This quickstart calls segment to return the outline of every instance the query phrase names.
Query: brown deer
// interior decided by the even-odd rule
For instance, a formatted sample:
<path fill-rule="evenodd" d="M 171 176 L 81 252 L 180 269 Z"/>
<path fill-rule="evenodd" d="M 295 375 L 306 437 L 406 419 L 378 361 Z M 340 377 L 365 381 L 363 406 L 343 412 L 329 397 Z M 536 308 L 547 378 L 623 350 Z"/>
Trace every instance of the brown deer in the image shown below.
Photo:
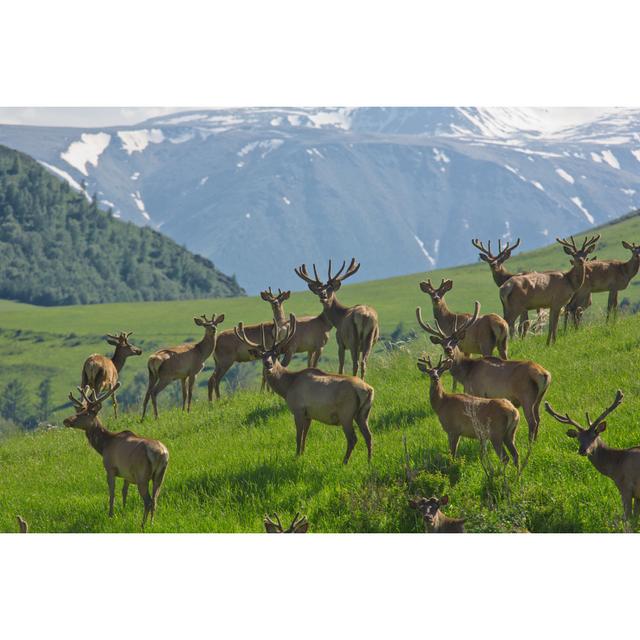
<path fill-rule="evenodd" d="M 328 341 L 330 332 L 333 327 L 324 310 L 319 316 L 304 316 L 296 318 L 297 325 L 296 333 L 289 346 L 287 353 L 285 353 L 281 362 L 286 367 L 296 353 L 307 353 L 307 367 L 316 367 L 324 347 Z M 288 322 L 284 312 L 283 303 L 290 297 L 290 291 L 282 292 L 278 290 L 278 296 L 273 295 L 270 288 L 266 291 L 261 292 L 262 299 L 270 303 L 273 311 L 274 323 L 277 328 L 279 338 L 285 334 Z"/>
<path fill-rule="evenodd" d="M 527 309 L 549 308 L 549 324 L 547 346 L 556 340 L 558 319 L 563 307 L 569 302 L 576 291 L 582 286 L 585 276 L 585 261 L 589 253 L 593 251 L 600 236 L 596 235 L 589 239 L 585 237 L 581 247 L 578 249 L 572 236 L 569 241 L 558 238 L 555 240 L 562 245 L 565 252 L 572 257 L 572 268 L 565 272 L 560 271 L 539 273 L 537 272 L 513 276 L 500 287 L 500 297 L 503 305 L 504 317 L 509 325 L 511 335 L 513 336 L 516 319 Z"/>
<path fill-rule="evenodd" d="M 374 398 L 374 389 L 358 377 L 329 374 L 315 368 L 309 368 L 294 372 L 290 371 L 279 362 L 278 357 L 285 353 L 296 332 L 296 317 L 291 313 L 286 334 L 283 338 L 272 343 L 269 347 L 262 324 L 261 340 L 258 344 L 247 337 L 242 323 L 235 329 L 238 339 L 248 346 L 254 357 L 262 360 L 267 382 L 274 392 L 284 398 L 290 410 L 293 414 L 296 427 L 296 455 L 303 455 L 311 419 L 325 424 L 342 426 L 347 442 L 347 449 L 342 464 L 347 464 L 357 440 L 353 424 L 354 420 L 366 442 L 369 462 L 372 454 L 372 438 L 368 423 L 368 419 Z"/>
<path fill-rule="evenodd" d="M 81 387 L 89 386 L 98 393 L 113 388 L 118 381 L 119 373 L 122 369 L 127 358 L 131 356 L 138 356 L 142 354 L 142 350 L 129 342 L 129 337 L 133 332 L 121 332 L 116 336 L 107 333 L 107 342 L 116 348 L 111 358 L 98 354 L 92 354 L 85 362 L 82 370 Z M 115 418 L 117 418 L 117 404 L 116 395 L 112 394 L 112 400 Z"/>
<path fill-rule="evenodd" d="M 323 306 L 326 316 L 336 329 L 336 334 L 338 345 L 339 367 L 339 374 L 343 373 L 344 367 L 345 349 L 350 349 L 353 366 L 353 376 L 356 376 L 360 366 L 360 376 L 364 381 L 368 356 L 379 335 L 379 326 L 377 312 L 371 306 L 359 305 L 348 307 L 343 305 L 337 300 L 336 293 L 340 288 L 343 281 L 356 273 L 361 266 L 353 257 L 345 273 L 341 275 L 345 268 L 345 261 L 336 274 L 332 276 L 331 261 L 329 261 L 328 278 L 324 284 L 319 277 L 314 263 L 313 268 L 315 278 L 310 277 L 304 264 L 295 269 L 295 273 L 308 284 L 309 289 L 318 296 Z"/>
<path fill-rule="evenodd" d="M 588 261 L 585 265 L 585 278 L 583 284 L 574 295 L 565 310 L 565 330 L 567 325 L 567 321 L 570 317 L 575 328 L 579 327 L 582 314 L 591 304 L 591 293 L 609 292 L 607 308 L 607 321 L 613 313 L 615 319 L 618 306 L 618 292 L 627 288 L 630 282 L 638 272 L 640 265 L 640 245 L 623 241 L 621 245 L 632 253 L 628 261 L 614 260 L 598 260 Z"/>
<path fill-rule="evenodd" d="M 467 329 L 464 341 L 460 345 L 460 350 L 467 355 L 473 353 L 485 356 L 491 356 L 496 347 L 501 358 L 507 359 L 509 328 L 505 320 L 496 314 L 492 313 L 480 316 L 474 324 Z M 439 287 L 435 289 L 430 280 L 420 282 L 420 289 L 431 297 L 434 317 L 443 331 L 448 332 L 452 331 L 456 323 L 461 324 L 472 316 L 467 313 L 457 313 L 450 311 L 444 299 L 447 292 L 453 288 L 453 281 L 443 279 Z"/>
<path fill-rule="evenodd" d="M 16 517 L 19 529 L 19 533 L 28 533 L 28 524 L 22 517 L 18 515 Z"/>
<path fill-rule="evenodd" d="M 278 514 L 274 512 L 275 523 L 266 513 L 264 517 L 264 525 L 267 533 L 307 533 L 309 525 L 306 516 L 299 517 L 299 513 L 296 513 L 290 526 L 285 530 L 280 521 Z"/>
<path fill-rule="evenodd" d="M 80 388 L 80 399 L 76 399 L 71 392 L 69 398 L 75 406 L 76 414 L 64 420 L 64 426 L 83 430 L 89 443 L 102 457 L 109 489 L 109 516 L 113 518 L 116 476 L 124 479 L 122 491 L 123 508 L 125 508 L 129 484 L 132 483 L 136 485 L 144 504 L 144 512 L 141 525 L 143 529 L 150 513 L 152 524 L 157 504 L 157 500 L 166 472 L 169 459 L 169 453 L 165 445 L 159 441 L 145 438 L 128 431 L 113 433 L 103 426 L 98 416 L 104 401 L 115 392 L 120 383 L 116 383 L 115 387 L 100 396 L 90 387 Z M 152 482 L 152 491 L 149 493 L 149 482 Z"/>
<path fill-rule="evenodd" d="M 430 399 L 431 405 L 448 437 L 450 450 L 453 458 L 456 457 L 460 437 L 490 441 L 500 460 L 505 464 L 509 460 L 507 451 L 511 454 L 514 464 L 518 468 L 518 452 L 515 445 L 515 438 L 520 416 L 518 411 L 511 402 L 505 399 L 490 399 L 463 394 L 450 394 L 445 391 L 440 379 L 443 373 L 451 368 L 453 360 L 447 357 L 444 362 L 441 355 L 437 366 L 433 366 L 429 356 L 419 359 L 417 363 L 418 369 L 430 377 Z"/>
<path fill-rule="evenodd" d="M 624 510 L 624 517 L 626 521 L 632 516 L 636 519 L 640 513 L 640 446 L 624 449 L 620 449 L 607 446 L 599 436 L 606 428 L 605 418 L 623 402 L 623 394 L 619 389 L 612 404 L 595 420 L 591 421 L 588 413 L 586 413 L 586 428 L 575 421 L 566 413 L 562 415 L 556 412 L 549 403 L 545 401 L 545 410 L 560 423 L 571 425 L 577 429 L 568 429 L 567 436 L 578 439 L 579 449 L 579 454 L 587 457 L 596 469 L 602 474 L 612 479 L 620 492 Z"/>
<path fill-rule="evenodd" d="M 440 498 L 432 497 L 428 499 L 424 497 L 418 497 L 414 498 L 409 501 L 409 506 L 414 509 L 418 510 L 422 516 L 426 533 L 465 533 L 464 527 L 465 519 L 459 519 L 448 517 L 440 509 L 449 503 L 449 499 L 446 494 Z"/>
<path fill-rule="evenodd" d="M 215 349 L 217 326 L 224 321 L 224 313 L 216 317 L 214 313 L 209 321 L 204 313 L 200 318 L 194 317 L 194 323 L 205 329 L 205 334 L 200 342 L 183 344 L 178 346 L 159 350 L 149 357 L 148 364 L 149 381 L 143 404 L 142 420 L 144 420 L 149 399 L 151 398 L 155 417 L 158 418 L 157 401 L 157 396 L 171 381 L 180 380 L 182 388 L 182 411 L 187 403 L 187 412 L 190 411 L 194 383 L 197 375 L 202 369 L 206 360 Z"/>
<path fill-rule="evenodd" d="M 432 343 L 441 346 L 446 356 L 453 359 L 450 371 L 454 379 L 461 383 L 466 393 L 475 396 L 489 398 L 506 398 L 516 407 L 522 406 L 529 429 L 529 436 L 532 441 L 537 437 L 540 421 L 539 406 L 551 382 L 551 374 L 535 362 L 519 360 L 505 360 L 491 356 L 475 359 L 464 356 L 458 346 L 465 336 L 466 331 L 479 315 L 480 305 L 476 300 L 474 315 L 460 326 L 455 326 L 452 332 L 444 333 L 435 321 L 435 329 L 423 321 L 420 308 L 416 309 L 417 320 L 421 327 L 429 334 Z"/>

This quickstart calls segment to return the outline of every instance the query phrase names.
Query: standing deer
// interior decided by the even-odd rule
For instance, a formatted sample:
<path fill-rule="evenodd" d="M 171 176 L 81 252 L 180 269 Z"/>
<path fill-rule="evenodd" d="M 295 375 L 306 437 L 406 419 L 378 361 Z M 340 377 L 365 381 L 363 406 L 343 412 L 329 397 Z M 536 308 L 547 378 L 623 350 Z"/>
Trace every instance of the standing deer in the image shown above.
<path fill-rule="evenodd" d="M 296 513 L 290 526 L 285 530 L 281 523 L 277 513 L 273 513 L 276 521 L 275 523 L 269 516 L 265 514 L 263 522 L 267 533 L 307 533 L 309 525 L 306 516 L 299 517 L 299 513 Z"/>
<path fill-rule="evenodd" d="M 90 387 L 80 388 L 80 399 L 76 399 L 71 392 L 69 398 L 75 406 L 76 414 L 64 420 L 64 426 L 80 429 L 84 431 L 89 443 L 102 457 L 109 489 L 109 518 L 114 516 L 115 481 L 117 476 L 123 478 L 122 499 L 124 509 L 130 482 L 136 484 L 144 504 L 144 512 L 141 525 L 143 529 L 150 513 L 152 524 L 157 504 L 157 499 L 166 473 L 169 457 L 169 453 L 165 445 L 159 441 L 140 437 L 130 431 L 114 433 L 104 428 L 98 416 L 104 401 L 115 392 L 120 383 L 116 383 L 115 387 L 100 396 Z M 150 495 L 148 482 L 152 482 L 152 490 Z"/>
<path fill-rule="evenodd" d="M 424 497 L 418 497 L 414 498 L 409 501 L 409 506 L 414 509 L 418 510 L 422 516 L 426 533 L 465 533 L 464 527 L 465 519 L 458 519 L 449 517 L 442 513 L 441 508 L 449 503 L 449 497 L 445 495 L 440 498 L 434 496 L 428 499 Z"/>
<path fill-rule="evenodd" d="M 304 264 L 295 269 L 295 273 L 308 284 L 309 289 L 318 296 L 322 304 L 326 315 L 336 329 L 336 334 L 338 345 L 339 367 L 339 374 L 343 373 L 344 367 L 345 349 L 350 349 L 353 366 L 353 376 L 357 375 L 360 365 L 360 376 L 364 381 L 368 356 L 379 335 L 379 326 L 377 312 L 371 306 L 359 305 L 348 307 L 344 306 L 337 300 L 336 293 L 340 288 L 343 281 L 356 273 L 361 265 L 353 258 L 345 273 L 341 275 L 345 268 L 345 261 L 336 274 L 332 276 L 331 261 L 329 261 L 328 278 L 325 283 L 321 282 L 314 263 L 313 268 L 315 278 L 310 277 Z"/>
<path fill-rule="evenodd" d="M 623 241 L 621 245 L 632 253 L 628 261 L 614 260 L 598 260 L 588 261 L 585 265 L 585 276 L 583 284 L 574 295 L 565 310 L 565 330 L 570 316 L 574 327 L 578 328 L 582 314 L 591 304 L 591 293 L 609 292 L 607 308 L 607 321 L 612 313 L 616 317 L 618 304 L 618 292 L 627 288 L 631 280 L 638 272 L 640 265 L 640 245 Z"/>
<path fill-rule="evenodd" d="M 423 321 L 420 308 L 415 309 L 418 323 L 430 336 L 431 343 L 441 346 L 446 356 L 453 359 L 450 371 L 454 379 L 462 384 L 465 392 L 471 395 L 488 398 L 506 398 L 516 407 L 522 406 L 529 429 L 529 439 L 534 440 L 537 436 L 540 421 L 539 406 L 551 382 L 551 374 L 535 362 L 518 360 L 505 360 L 491 356 L 477 359 L 467 357 L 459 350 L 459 344 L 464 340 L 466 331 L 477 319 L 481 305 L 476 301 L 474 315 L 459 326 L 455 326 L 453 331 L 446 333 L 435 323 L 435 329 Z"/>
<path fill-rule="evenodd" d="M 195 344 L 190 343 L 170 348 L 162 349 L 151 355 L 148 361 L 149 382 L 143 405 L 142 421 L 144 419 L 148 402 L 151 397 L 155 418 L 158 419 L 157 396 L 171 381 L 180 380 L 182 387 L 182 411 L 187 401 L 187 411 L 189 413 L 192 399 L 193 386 L 197 375 L 202 369 L 206 360 L 212 353 L 215 348 L 217 325 L 224 321 L 224 313 L 216 317 L 214 313 L 209 321 L 204 314 L 200 318 L 193 317 L 195 324 L 204 328 L 205 334 L 201 341 Z"/>
<path fill-rule="evenodd" d="M 496 347 L 501 358 L 507 359 L 509 328 L 505 320 L 496 314 L 492 313 L 480 316 L 474 324 L 468 328 L 465 338 L 460 345 L 460 350 L 466 355 L 473 353 L 485 356 L 491 356 Z M 453 281 L 443 279 L 440 286 L 436 289 L 429 280 L 420 282 L 420 289 L 431 297 L 433 308 L 433 314 L 439 325 L 446 332 L 451 332 L 456 323 L 461 324 L 472 316 L 467 313 L 455 313 L 449 310 L 444 298 L 446 293 L 453 288 Z"/>
<path fill-rule="evenodd" d="M 592 422 L 586 412 L 587 429 L 569 417 L 568 413 L 561 415 L 554 410 L 549 403 L 545 401 L 545 410 L 560 423 L 571 425 L 577 429 L 568 429 L 567 436 L 578 439 L 580 455 L 587 456 L 589 460 L 600 473 L 612 479 L 619 490 L 623 505 L 625 521 L 632 517 L 637 518 L 640 513 L 640 446 L 624 449 L 620 449 L 607 446 L 599 436 L 606 428 L 605 418 L 622 403 L 623 397 L 622 391 L 618 390 L 613 403 L 598 417 Z"/>
<path fill-rule="evenodd" d="M 518 468 L 518 452 L 515 445 L 516 432 L 519 422 L 519 412 L 512 403 L 505 399 L 490 399 L 463 394 L 450 394 L 445 392 L 440 379 L 443 373 L 451 368 L 454 361 L 450 358 L 443 360 L 441 355 L 437 366 L 433 366 L 429 356 L 418 360 L 418 369 L 430 377 L 430 399 L 431 405 L 448 437 L 450 450 L 453 458 L 456 457 L 459 440 L 461 436 L 479 440 L 490 441 L 500 460 L 505 464 L 509 460 L 507 451 L 511 454 L 514 464 Z"/>
<path fill-rule="evenodd" d="M 274 392 L 284 398 L 294 417 L 296 428 L 296 455 L 303 455 L 311 419 L 325 424 L 342 426 L 347 442 L 347 449 L 342 464 L 347 464 L 357 441 L 353 423 L 355 421 L 366 443 L 370 462 L 372 453 L 372 438 L 368 423 L 368 419 L 374 397 L 374 389 L 358 377 L 329 374 L 315 368 L 309 368 L 294 372 L 289 371 L 278 360 L 279 356 L 285 353 L 296 332 L 296 317 L 291 313 L 286 335 L 280 340 L 275 341 L 268 347 L 263 324 L 261 328 L 261 340 L 258 344 L 247 337 L 242 322 L 235 329 L 237 337 L 252 351 L 252 356 L 262 360 L 267 382 Z"/>
<path fill-rule="evenodd" d="M 142 354 L 142 350 L 129 342 L 129 337 L 133 332 L 120 332 L 118 336 L 107 334 L 107 342 L 116 348 L 111 358 L 98 354 L 92 354 L 85 362 L 82 370 L 81 387 L 89 386 L 98 393 L 113 388 L 118 381 L 119 373 L 122 369 L 127 358 L 131 356 L 138 356 Z M 112 400 L 115 418 L 117 418 L 117 404 L 116 395 L 112 394 Z"/>
<path fill-rule="evenodd" d="M 505 319 L 509 325 L 511 335 L 513 336 L 516 319 L 527 309 L 549 308 L 549 325 L 547 346 L 556 340 L 558 319 L 562 309 L 571 299 L 575 292 L 582 286 L 585 276 L 585 261 L 589 253 L 593 251 L 600 236 L 596 235 L 589 239 L 586 236 L 579 250 L 572 236 L 569 241 L 557 238 L 557 242 L 561 244 L 565 252 L 572 257 L 572 268 L 566 272 L 531 273 L 513 276 L 500 287 L 500 296 L 503 306 Z"/>
<path fill-rule="evenodd" d="M 305 316 L 296 318 L 297 327 L 296 332 L 282 360 L 282 364 L 286 367 L 296 353 L 307 353 L 307 367 L 316 367 L 324 347 L 328 341 L 330 332 L 333 327 L 324 310 L 319 316 Z M 285 335 L 288 324 L 284 311 L 283 304 L 290 296 L 290 291 L 283 292 L 279 291 L 278 295 L 274 296 L 270 289 L 261 293 L 262 299 L 270 303 L 272 307 L 275 325 L 278 332 L 278 337 Z"/>

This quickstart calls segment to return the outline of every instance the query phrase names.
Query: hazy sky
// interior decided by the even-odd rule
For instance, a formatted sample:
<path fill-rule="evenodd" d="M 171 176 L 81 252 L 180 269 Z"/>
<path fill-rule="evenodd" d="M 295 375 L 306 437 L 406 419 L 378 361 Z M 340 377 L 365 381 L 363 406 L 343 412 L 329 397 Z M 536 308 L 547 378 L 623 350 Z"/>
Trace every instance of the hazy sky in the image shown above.
<path fill-rule="evenodd" d="M 149 118 L 179 111 L 192 109 L 189 107 L 0 107 L 0 124 L 18 124 L 33 125 L 96 127 L 114 125 L 134 124 Z"/>

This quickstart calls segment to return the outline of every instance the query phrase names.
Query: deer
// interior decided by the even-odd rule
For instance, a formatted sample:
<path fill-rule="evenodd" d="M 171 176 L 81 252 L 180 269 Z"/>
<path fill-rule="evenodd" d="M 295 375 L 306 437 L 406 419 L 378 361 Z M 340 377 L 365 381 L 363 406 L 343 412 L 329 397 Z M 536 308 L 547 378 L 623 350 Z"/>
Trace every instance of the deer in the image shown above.
<path fill-rule="evenodd" d="M 431 405 L 448 437 L 451 454 L 455 460 L 460 438 L 464 437 L 486 441 L 490 441 L 500 460 L 505 464 L 509 461 L 507 450 L 510 454 L 517 469 L 519 462 L 518 452 L 515 445 L 515 439 L 520 417 L 518 411 L 510 401 L 505 399 L 490 399 L 464 394 L 450 394 L 445 392 L 441 380 L 442 374 L 451 368 L 453 361 L 449 356 L 444 361 L 441 355 L 438 363 L 434 367 L 429 356 L 418 359 L 417 368 L 430 377 L 430 399 Z"/>
<path fill-rule="evenodd" d="M 81 396 L 77 399 L 70 393 L 69 398 L 75 408 L 76 414 L 63 420 L 64 426 L 83 430 L 91 447 L 101 455 L 106 473 L 109 492 L 109 518 L 114 516 L 115 485 L 117 477 L 123 478 L 122 499 L 123 507 L 125 509 L 129 484 L 133 482 L 137 487 L 144 505 L 144 510 L 141 526 L 143 530 L 149 514 L 152 525 L 156 509 L 158 496 L 167 470 L 169 455 L 167 447 L 160 441 L 141 437 L 130 431 L 112 432 L 104 427 L 98 415 L 105 400 L 117 390 L 119 382 L 113 388 L 99 395 L 89 387 L 78 387 Z M 151 481 L 152 491 L 148 492 Z"/>
<path fill-rule="evenodd" d="M 149 381 L 143 404 L 143 409 L 141 421 L 144 420 L 149 398 L 152 402 L 155 418 L 158 419 L 157 396 L 171 381 L 180 380 L 182 387 L 182 411 L 187 403 L 187 412 L 190 412 L 194 382 L 198 373 L 203 369 L 204 363 L 214 350 L 216 343 L 217 326 L 224 321 L 224 313 L 216 317 L 215 312 L 209 320 L 204 313 L 201 317 L 193 317 L 194 323 L 204 329 L 205 333 L 201 341 L 197 343 L 189 343 L 157 351 L 149 357 L 148 364 Z"/>
<path fill-rule="evenodd" d="M 607 446 L 600 437 L 601 433 L 605 431 L 607 424 L 605 418 L 610 414 L 622 403 L 624 395 L 621 390 L 617 390 L 613 403 L 592 421 L 586 412 L 586 427 L 573 420 L 568 413 L 562 415 L 555 411 L 549 403 L 545 401 L 545 409 L 553 418 L 562 424 L 570 425 L 576 428 L 567 430 L 566 435 L 572 438 L 577 438 L 579 447 L 578 453 L 587 457 L 597 471 L 613 480 L 619 490 L 623 506 L 625 521 L 631 517 L 636 518 L 640 515 L 640 446 L 622 449 Z"/>
<path fill-rule="evenodd" d="M 84 363 L 82 371 L 81 382 L 81 387 L 89 386 L 99 393 L 105 390 L 113 388 L 118 381 L 119 374 L 123 367 L 127 358 L 131 356 L 138 356 L 142 355 L 142 349 L 130 343 L 129 338 L 133 332 L 121 332 L 117 335 L 107 334 L 106 341 L 116 348 L 111 358 L 98 354 L 91 355 Z M 112 400 L 115 419 L 118 417 L 116 395 L 112 394 Z"/>
<path fill-rule="evenodd" d="M 372 437 L 368 421 L 374 398 L 374 389 L 363 380 L 354 376 L 326 373 L 316 368 L 308 368 L 294 372 L 290 371 L 279 362 L 278 357 L 285 353 L 296 332 L 296 317 L 291 313 L 285 336 L 281 339 L 268 342 L 265 335 L 265 325 L 261 325 L 261 342 L 255 342 L 248 338 L 241 322 L 235 328 L 236 336 L 249 348 L 253 357 L 261 359 L 267 382 L 273 391 L 284 399 L 293 415 L 296 428 L 296 455 L 300 456 L 304 453 L 307 435 L 312 419 L 325 424 L 342 426 L 347 443 L 343 464 L 347 465 L 357 440 L 353 425 L 355 421 L 366 443 L 369 462 L 372 455 Z"/>
<path fill-rule="evenodd" d="M 310 316 L 296 317 L 297 327 L 295 336 L 289 346 L 288 352 L 283 355 L 282 363 L 286 368 L 296 353 L 307 353 L 307 367 L 316 367 L 324 347 L 328 341 L 330 332 L 333 327 L 324 310 L 319 316 Z M 268 290 L 261 292 L 262 299 L 270 303 L 273 311 L 274 323 L 280 336 L 286 333 L 287 320 L 284 310 L 283 305 L 290 295 L 290 291 L 283 292 L 278 288 L 278 295 L 274 295 L 270 287 Z"/>
<path fill-rule="evenodd" d="M 621 245 L 632 253 L 628 261 L 614 260 L 598 260 L 588 261 L 585 265 L 585 276 L 583 285 L 578 289 L 565 309 L 565 331 L 567 326 L 567 322 L 570 317 L 574 326 L 578 328 L 582 314 L 591 304 L 591 293 L 608 292 L 607 321 L 613 314 L 614 320 L 617 314 L 618 302 L 618 292 L 627 288 L 630 282 L 636 275 L 640 267 L 640 245 L 623 241 Z"/>
<path fill-rule="evenodd" d="M 465 533 L 464 527 L 465 519 L 460 519 L 448 517 L 441 511 L 441 507 L 446 506 L 449 502 L 449 497 L 445 495 L 439 498 L 434 496 L 428 499 L 424 497 L 415 497 L 409 501 L 409 506 L 414 509 L 418 510 L 422 516 L 426 533 Z"/>
<path fill-rule="evenodd" d="M 508 342 L 509 328 L 505 320 L 498 315 L 492 313 L 480 316 L 474 324 L 467 330 L 465 338 L 460 345 L 460 350 L 466 355 L 473 353 L 485 356 L 491 356 L 496 348 L 501 359 L 508 359 Z M 455 313 L 449 310 L 445 300 L 445 294 L 453 288 L 453 281 L 443 279 L 438 288 L 433 287 L 430 279 L 419 283 L 421 290 L 432 298 L 433 314 L 439 325 L 445 331 L 451 331 L 456 322 L 460 323 L 469 318 L 471 314 L 465 313 Z"/>
<path fill-rule="evenodd" d="M 454 325 L 453 331 L 444 332 L 435 320 L 435 328 L 423 321 L 420 307 L 415 308 L 417 320 L 422 329 L 430 335 L 431 342 L 443 349 L 445 356 L 453 360 L 450 371 L 454 379 L 461 383 L 466 393 L 475 396 L 489 398 L 506 398 L 516 407 L 522 407 L 529 430 L 529 439 L 533 442 L 537 437 L 540 421 L 539 406 L 551 382 L 551 374 L 536 362 L 524 360 L 505 360 L 490 355 L 476 359 L 467 357 L 460 351 L 459 345 L 464 339 L 466 331 L 477 319 L 480 309 L 480 303 L 476 301 L 473 316 L 459 325 Z"/>
<path fill-rule="evenodd" d="M 306 516 L 299 517 L 299 512 L 296 513 L 290 526 L 285 530 L 280 521 L 278 514 L 274 512 L 275 522 L 266 513 L 263 522 L 267 533 L 307 533 L 309 525 Z"/>
<path fill-rule="evenodd" d="M 572 268 L 565 272 L 560 271 L 514 275 L 501 286 L 499 290 L 504 312 L 504 317 L 509 326 L 511 337 L 514 333 L 516 320 L 527 309 L 549 308 L 549 326 L 547 340 L 547 346 L 556 341 L 559 316 L 563 307 L 569 302 L 575 293 L 583 284 L 585 277 L 585 262 L 589 254 L 593 251 L 600 236 L 596 235 L 589 238 L 585 237 L 581 247 L 577 247 L 573 238 L 569 241 L 559 238 L 555 239 L 571 257 Z"/>
<path fill-rule="evenodd" d="M 20 533 L 28 533 L 28 523 L 19 515 L 17 515 L 16 518 L 18 524 L 19 532 Z"/>
<path fill-rule="evenodd" d="M 343 281 L 352 276 L 359 270 L 360 266 L 353 257 L 350 264 L 342 276 L 346 264 L 345 260 L 337 273 L 332 275 L 331 260 L 329 260 L 328 277 L 326 282 L 321 282 L 314 263 L 313 267 L 314 278 L 309 277 L 305 263 L 294 270 L 299 277 L 306 282 L 311 292 L 318 296 L 323 306 L 326 316 L 336 329 L 336 336 L 338 344 L 339 368 L 339 374 L 343 373 L 344 369 L 345 349 L 349 349 L 351 354 L 353 366 L 353 376 L 356 376 L 360 367 L 360 376 L 364 381 L 365 377 L 368 357 L 379 336 L 379 325 L 377 312 L 371 306 L 359 305 L 348 307 L 342 304 L 337 300 L 336 293 L 340 288 Z"/>

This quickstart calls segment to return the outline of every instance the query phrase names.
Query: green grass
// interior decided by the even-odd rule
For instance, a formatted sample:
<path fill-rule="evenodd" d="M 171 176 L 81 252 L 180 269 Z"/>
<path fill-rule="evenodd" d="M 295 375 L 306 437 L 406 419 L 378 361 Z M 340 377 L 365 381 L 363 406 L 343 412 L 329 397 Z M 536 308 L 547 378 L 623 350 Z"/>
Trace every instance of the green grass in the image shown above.
<path fill-rule="evenodd" d="M 621 531 L 621 505 L 616 487 L 577 452 L 576 442 L 565 436 L 565 429 L 544 413 L 539 438 L 520 479 L 510 467 L 505 478 L 484 473 L 478 441 L 462 440 L 457 461 L 449 457 L 446 437 L 428 403 L 428 379 L 417 371 L 414 357 L 428 345 L 423 333 L 404 350 L 387 353 L 379 346 L 370 363 L 368 381 L 377 389 L 370 425 L 374 436 L 374 457 L 369 466 L 361 436 L 348 467 L 340 465 L 346 443 L 340 428 L 312 422 L 305 455 L 296 460 L 293 419 L 281 398 L 247 389 L 209 407 L 201 387 L 191 416 L 176 410 L 164 411 L 158 423 L 150 419 L 141 425 L 132 413 L 113 421 L 110 405 L 103 412 L 104 423 L 114 431 L 127 428 L 146 436 L 160 438 L 169 448 L 171 458 L 153 532 L 262 531 L 262 514 L 276 510 L 286 520 L 298 510 L 307 514 L 314 532 L 421 532 L 421 523 L 406 502 L 411 495 L 449 493 L 451 501 L 447 514 L 466 517 L 469 531 Z M 269 317 L 269 306 L 255 298 L 227 300 L 111 305 L 46 309 L 0 301 L 0 384 L 20 375 L 34 387 L 46 371 L 52 377 L 59 418 L 70 412 L 63 408 L 67 392 L 77 384 L 83 359 L 95 350 L 104 351 L 101 334 L 127 328 L 136 332 L 147 354 L 155 345 L 175 343 L 198 334 L 190 316 L 206 312 L 226 313 L 225 328 L 238 321 L 252 322 Z M 0 531 L 16 531 L 15 514 L 23 515 L 34 532 L 137 532 L 141 515 L 141 499 L 131 491 L 126 512 L 118 505 L 114 519 L 107 518 L 107 485 L 100 457 L 91 449 L 80 431 L 62 428 L 8 437 L 0 441 Z M 511 357 L 533 359 L 552 372 L 553 380 L 547 398 L 556 408 L 582 420 L 585 409 L 596 414 L 611 402 L 617 387 L 625 391 L 625 401 L 610 419 L 603 439 L 610 445 L 627 447 L 640 444 L 638 357 L 640 353 L 640 316 L 621 317 L 615 325 L 602 322 L 601 294 L 584 329 L 561 336 L 556 346 L 546 348 L 543 335 L 512 343 Z M 430 312 L 430 304 L 417 287 L 418 275 L 345 287 L 339 297 L 347 303 L 366 302 L 377 307 L 384 333 L 403 323 L 407 332 L 415 327 L 414 310 L 417 303 Z M 451 277 L 456 285 L 447 298 L 451 307 L 470 311 L 473 298 L 482 301 L 484 311 L 498 311 L 497 290 L 484 263 L 430 274 L 431 278 Z M 640 238 L 640 221 L 635 218 L 603 230 L 606 246 L 599 257 L 624 256 L 618 240 Z M 560 249 L 553 247 L 513 259 L 513 268 L 553 268 L 566 263 Z M 319 305 L 310 293 L 294 294 L 287 308 L 299 314 L 317 312 Z M 416 476 L 409 484 L 405 477 L 403 436 Z M 145 368 L 145 357 L 130 360 L 125 370 L 129 376 Z M 522 455 L 527 451 L 526 423 L 522 418 L 517 443 Z M 333 336 L 329 353 L 320 366 L 333 368 L 335 351 Z M 624 294 L 634 303 L 640 296 L 634 283 Z M 491 450 L 488 460 L 497 468 L 497 459 Z"/>

